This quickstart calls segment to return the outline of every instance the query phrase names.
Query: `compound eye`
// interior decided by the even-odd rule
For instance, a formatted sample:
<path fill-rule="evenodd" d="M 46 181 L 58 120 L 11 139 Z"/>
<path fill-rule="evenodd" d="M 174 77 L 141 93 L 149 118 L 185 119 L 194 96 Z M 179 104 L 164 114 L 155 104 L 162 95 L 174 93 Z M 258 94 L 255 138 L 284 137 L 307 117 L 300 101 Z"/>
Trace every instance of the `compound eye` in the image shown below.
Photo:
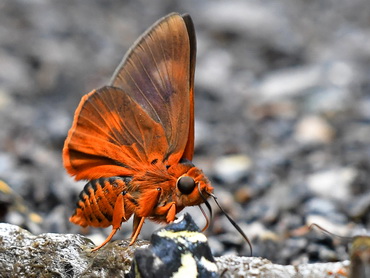
<path fill-rule="evenodd" d="M 194 189 L 196 185 L 194 179 L 188 176 L 183 176 L 179 178 L 177 182 L 177 186 L 179 190 L 182 194 L 186 194 L 187 195 L 191 193 Z"/>

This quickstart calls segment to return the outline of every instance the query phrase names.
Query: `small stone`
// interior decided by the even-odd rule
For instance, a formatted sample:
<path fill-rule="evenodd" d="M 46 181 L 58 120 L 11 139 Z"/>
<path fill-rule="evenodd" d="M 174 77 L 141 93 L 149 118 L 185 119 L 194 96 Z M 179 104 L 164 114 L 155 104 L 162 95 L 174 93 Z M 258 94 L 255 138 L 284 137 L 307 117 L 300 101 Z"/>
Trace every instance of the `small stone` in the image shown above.
<path fill-rule="evenodd" d="M 90 252 L 94 245 L 91 241 L 80 235 L 48 233 L 38 235 L 34 235 L 29 232 L 14 225 L 4 223 L 0 223 L 0 277 L 43 277 L 47 276 L 68 277 L 123 277 L 124 274 L 130 267 L 134 250 L 139 247 L 143 247 L 149 244 L 145 241 L 137 241 L 133 246 L 128 246 L 129 241 L 117 241 L 109 243 L 103 248 L 96 252 Z"/>
<path fill-rule="evenodd" d="M 307 214 L 316 214 L 324 216 L 328 216 L 332 213 L 337 211 L 336 210 L 334 203 L 330 200 L 321 198 L 313 198 L 311 199 L 305 203 L 305 210 Z"/>
<path fill-rule="evenodd" d="M 235 200 L 239 203 L 245 203 L 249 201 L 251 199 L 252 195 L 252 194 L 249 188 L 245 187 L 239 187 L 234 194 L 234 196 Z"/>
<path fill-rule="evenodd" d="M 313 193 L 326 198 L 338 200 L 343 201 L 347 201 L 351 195 L 350 187 L 352 183 L 356 177 L 357 173 L 356 169 L 349 167 L 343 167 L 341 168 L 336 168 L 328 170 L 315 173 L 308 177 L 307 182 L 308 187 Z"/>
<path fill-rule="evenodd" d="M 274 100 L 286 97 L 290 97 L 301 94 L 306 90 L 315 86 L 319 84 L 321 77 L 322 68 L 313 66 L 303 66 L 301 67 L 296 67 L 278 71 L 270 73 L 263 78 L 260 83 L 257 87 L 258 94 L 263 100 L 268 101 Z"/>
<path fill-rule="evenodd" d="M 317 114 L 321 114 L 332 115 L 344 111 L 349 104 L 350 106 L 352 101 L 350 93 L 347 89 L 338 87 L 330 86 L 322 86 L 313 90 L 308 94 L 304 96 L 304 102 L 302 103 L 305 110 L 310 113 Z"/>
<path fill-rule="evenodd" d="M 337 208 L 336 204 L 333 200 L 321 198 L 313 198 L 304 204 L 304 209 L 306 213 L 306 215 L 317 215 L 329 219 L 333 222 L 338 223 L 346 223 L 347 221 L 347 217 L 342 214 Z"/>
<path fill-rule="evenodd" d="M 267 240 L 278 241 L 278 235 L 267 229 L 262 223 L 258 222 L 253 222 L 247 226 L 245 230 L 250 238 L 259 238 L 262 240 Z"/>
<path fill-rule="evenodd" d="M 14 105 L 14 100 L 8 91 L 4 90 L 5 89 L 0 88 L 0 109 L 5 109 L 10 106 L 13 105 Z"/>
<path fill-rule="evenodd" d="M 355 80 L 355 70 L 352 65 L 343 61 L 336 61 L 331 64 L 329 69 L 328 72 L 328 79 L 330 82 L 336 86 L 340 87 L 344 87 L 348 85 Z"/>
<path fill-rule="evenodd" d="M 197 67 L 197 83 L 204 88 L 205 88 L 212 92 L 223 94 L 225 88 L 226 90 L 225 84 L 227 84 L 227 80 L 230 79 L 231 69 L 230 69 L 233 62 L 232 57 L 229 52 L 228 52 L 223 49 L 217 49 L 219 50 L 207 51 L 202 60 L 199 60 Z"/>
<path fill-rule="evenodd" d="M 370 97 L 366 97 L 359 100 L 359 101 L 356 105 L 361 116 L 367 121 L 369 121 L 370 119 Z"/>
<path fill-rule="evenodd" d="M 215 162 L 214 166 L 215 174 L 223 181 L 229 183 L 233 183 L 237 182 L 241 179 L 249 174 L 250 166 L 251 168 L 252 163 L 249 157 L 245 155 L 229 155 L 220 158 Z"/>
<path fill-rule="evenodd" d="M 351 203 L 349 211 L 349 215 L 354 218 L 359 218 L 364 217 L 369 213 L 370 209 L 370 192 L 367 192 L 359 196 L 354 200 Z"/>
<path fill-rule="evenodd" d="M 332 142 L 335 133 L 333 128 L 323 118 L 316 116 L 307 116 L 299 121 L 296 126 L 295 133 L 295 139 L 302 143 L 310 143 L 314 144 L 317 143 L 321 143 L 326 144 Z"/>

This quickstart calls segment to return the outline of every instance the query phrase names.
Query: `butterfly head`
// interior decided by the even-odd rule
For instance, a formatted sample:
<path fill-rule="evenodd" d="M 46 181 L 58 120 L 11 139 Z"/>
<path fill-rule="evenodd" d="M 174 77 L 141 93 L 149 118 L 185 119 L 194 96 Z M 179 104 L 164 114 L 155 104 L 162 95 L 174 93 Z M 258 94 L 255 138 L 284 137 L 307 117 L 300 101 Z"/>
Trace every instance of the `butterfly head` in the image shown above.
<path fill-rule="evenodd" d="M 178 206 L 193 206 L 205 203 L 201 195 L 208 196 L 213 193 L 213 187 L 211 186 L 209 181 L 202 171 L 193 165 L 186 165 L 182 164 L 181 166 L 175 170 L 181 170 L 185 168 L 187 171 L 180 171 L 184 173 L 177 175 L 178 177 L 176 183 L 176 196 Z"/>

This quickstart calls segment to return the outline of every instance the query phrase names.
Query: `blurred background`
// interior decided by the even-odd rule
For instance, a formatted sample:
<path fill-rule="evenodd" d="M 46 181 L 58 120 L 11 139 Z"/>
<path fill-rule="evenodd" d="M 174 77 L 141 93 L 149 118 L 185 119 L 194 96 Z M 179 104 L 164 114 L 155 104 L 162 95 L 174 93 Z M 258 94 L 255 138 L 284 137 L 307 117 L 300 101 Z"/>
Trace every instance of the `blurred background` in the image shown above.
<path fill-rule="evenodd" d="M 195 83 L 196 91 L 196 149 L 194 163 L 205 171 L 215 188 L 215 193 L 222 205 L 237 222 L 252 241 L 255 256 L 261 256 L 280 264 L 335 261 L 348 258 L 347 241 L 316 229 L 310 230 L 305 226 L 315 223 L 336 234 L 346 236 L 365 234 L 370 224 L 370 19 L 370 6 L 367 0 L 306 1 L 302 0 L 219 0 L 106 1 L 92 0 L 86 1 L 2 0 L 0 6 L 0 177 L 5 183 L 0 183 L 0 221 L 19 225 L 35 233 L 85 233 L 97 243 L 110 233 L 110 228 L 84 230 L 68 222 L 85 182 L 76 182 L 66 174 L 62 165 L 61 150 L 80 98 L 93 89 L 106 85 L 126 51 L 141 33 L 153 23 L 170 12 L 190 13 L 195 25 L 198 45 Z M 232 254 L 249 255 L 249 248 L 228 221 L 215 207 L 213 223 L 206 233 L 214 255 Z M 140 238 L 148 239 L 158 226 L 146 221 Z M 131 223 L 124 224 L 115 239 L 129 238 L 131 231 Z M 205 222 L 196 210 L 189 210 L 201 227 Z"/>

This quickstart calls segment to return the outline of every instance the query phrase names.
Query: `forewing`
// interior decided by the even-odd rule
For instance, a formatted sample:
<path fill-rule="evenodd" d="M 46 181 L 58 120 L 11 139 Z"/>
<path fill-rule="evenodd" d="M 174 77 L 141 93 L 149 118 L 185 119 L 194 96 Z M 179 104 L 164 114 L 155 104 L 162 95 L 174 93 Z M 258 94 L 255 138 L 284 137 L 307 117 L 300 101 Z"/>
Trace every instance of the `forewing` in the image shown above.
<path fill-rule="evenodd" d="M 66 139 L 63 151 L 64 166 L 71 175 L 75 175 L 77 180 L 82 179 L 93 179 L 112 176 L 130 176 L 154 159 L 160 159 L 168 148 L 168 144 L 163 127 L 149 116 L 143 108 L 121 89 L 107 86 L 92 92 L 83 97 L 75 113 L 74 121 Z"/>
<path fill-rule="evenodd" d="M 192 161 L 194 150 L 194 93 L 194 79 L 196 59 L 196 41 L 195 30 L 193 22 L 189 15 L 184 15 L 183 18 L 186 25 L 189 37 L 190 49 L 189 47 L 190 53 L 190 57 L 189 86 L 189 131 L 187 143 L 182 157 Z"/>
<path fill-rule="evenodd" d="M 118 67 L 111 81 L 111 85 L 122 89 L 134 99 L 148 114 L 153 120 L 164 128 L 169 148 L 165 151 L 163 159 L 169 164 L 176 163 L 183 157 L 192 159 L 194 140 L 194 131 L 193 82 L 195 58 L 195 36 L 190 17 L 183 17 L 178 14 L 171 14 L 156 23 L 137 41 Z"/>

